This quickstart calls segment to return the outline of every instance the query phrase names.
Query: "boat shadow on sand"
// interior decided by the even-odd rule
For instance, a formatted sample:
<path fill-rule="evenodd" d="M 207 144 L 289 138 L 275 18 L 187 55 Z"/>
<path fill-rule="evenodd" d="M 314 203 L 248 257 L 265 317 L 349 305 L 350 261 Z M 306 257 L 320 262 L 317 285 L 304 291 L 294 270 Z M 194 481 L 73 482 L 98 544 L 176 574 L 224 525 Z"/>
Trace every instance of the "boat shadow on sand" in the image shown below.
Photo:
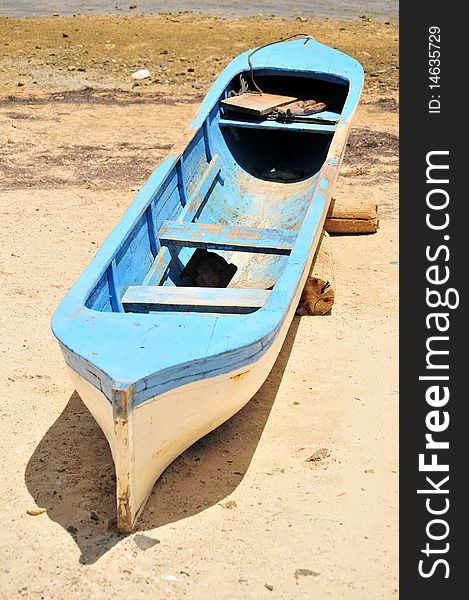
<path fill-rule="evenodd" d="M 116 531 L 116 507 L 114 465 L 106 439 L 75 391 L 63 412 L 47 432 L 35 450 L 26 467 L 25 478 L 28 489 L 38 506 L 45 508 L 50 519 L 58 523 L 71 535 L 81 551 L 80 563 L 92 564 L 127 536 Z M 171 464 L 155 485 L 150 498 L 137 524 L 137 530 L 150 530 L 192 516 L 222 501 L 236 489 L 248 469 L 275 400 L 292 349 L 300 319 L 295 316 L 276 362 L 266 381 L 250 402 L 228 421 L 194 444 Z"/>

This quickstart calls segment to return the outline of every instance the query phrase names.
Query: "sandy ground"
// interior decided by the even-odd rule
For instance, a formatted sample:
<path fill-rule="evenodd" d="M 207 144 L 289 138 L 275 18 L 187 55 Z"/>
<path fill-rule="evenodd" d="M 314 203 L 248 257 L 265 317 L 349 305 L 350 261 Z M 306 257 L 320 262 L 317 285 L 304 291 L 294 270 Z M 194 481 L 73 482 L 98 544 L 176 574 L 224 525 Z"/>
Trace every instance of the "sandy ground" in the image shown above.
<path fill-rule="evenodd" d="M 18 87 L 18 74 L 32 71 L 34 51 L 24 31 L 33 31 L 34 45 L 60 55 L 50 41 L 52 23 L 60 22 L 60 37 L 79 22 L 101 33 L 100 43 L 109 43 L 118 27 L 141 27 L 142 20 L 90 19 L 0 20 L 2 42 L 0 99 L 1 351 L 1 506 L 0 598 L 44 599 L 184 598 L 385 599 L 397 597 L 398 448 L 397 443 L 397 280 L 398 276 L 397 199 L 397 101 L 394 63 L 396 28 L 367 23 L 335 24 L 337 39 L 356 48 L 355 56 L 386 74 L 369 80 L 354 126 L 335 196 L 366 196 L 379 201 L 381 225 L 377 235 L 333 237 L 336 266 L 336 301 L 331 316 L 295 318 L 273 371 L 251 402 L 236 416 L 185 452 L 161 477 L 140 520 L 138 533 L 123 537 L 115 531 L 115 497 L 112 459 L 103 435 L 70 384 L 60 352 L 48 328 L 52 312 L 131 201 L 139 187 L 185 127 L 214 74 L 181 84 L 173 74 L 160 84 L 150 82 L 133 89 L 126 68 L 112 72 L 69 70 L 57 74 L 57 63 L 35 65 L 35 78 Z M 200 20 L 187 23 L 191 65 L 202 70 L 204 52 L 200 29 L 210 21 L 212 46 L 231 28 L 238 35 L 232 54 L 259 43 L 255 35 L 266 36 L 273 22 Z M 174 29 L 186 16 L 155 18 L 154 22 L 173 53 Z M 328 42 L 334 30 L 332 21 L 314 23 Z M 293 31 L 311 24 L 278 20 L 278 26 Z M 26 513 L 37 506 L 48 510 L 35 517 Z M 306 460 L 322 448 L 320 461 Z M 90 61 L 103 58 L 91 47 Z"/>

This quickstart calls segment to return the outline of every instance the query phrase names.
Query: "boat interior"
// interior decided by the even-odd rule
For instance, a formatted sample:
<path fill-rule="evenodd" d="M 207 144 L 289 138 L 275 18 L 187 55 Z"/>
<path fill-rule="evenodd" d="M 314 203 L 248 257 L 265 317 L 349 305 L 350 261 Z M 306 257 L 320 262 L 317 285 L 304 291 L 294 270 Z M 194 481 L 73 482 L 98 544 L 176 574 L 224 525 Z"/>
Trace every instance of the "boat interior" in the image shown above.
<path fill-rule="evenodd" d="M 309 205 L 348 94 L 349 84 L 345 79 L 318 73 L 307 76 L 289 71 L 255 70 L 255 81 L 249 70 L 233 78 L 161 185 L 151 191 L 149 204 L 142 216 L 126 236 L 85 302 L 87 308 L 98 311 L 111 311 L 124 313 L 166 311 L 221 313 L 246 313 L 256 311 L 264 305 L 284 268 Z M 285 104 L 263 113 L 230 106 L 230 98 L 243 105 L 243 93 L 255 103 L 254 92 L 292 98 L 300 103 L 316 103 L 317 109 L 309 113 L 297 114 L 285 109 Z"/>

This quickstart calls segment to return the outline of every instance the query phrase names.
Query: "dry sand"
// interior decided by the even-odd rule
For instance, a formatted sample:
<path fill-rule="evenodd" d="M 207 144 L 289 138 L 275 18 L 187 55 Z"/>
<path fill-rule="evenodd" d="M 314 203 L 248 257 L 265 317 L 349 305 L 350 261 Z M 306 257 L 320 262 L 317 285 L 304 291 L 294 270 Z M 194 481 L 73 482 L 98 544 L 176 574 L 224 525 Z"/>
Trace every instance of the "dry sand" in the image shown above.
<path fill-rule="evenodd" d="M 364 22 L 356 23 L 197 19 L 171 15 L 157 18 L 113 18 L 0 20 L 0 73 L 1 292 L 2 317 L 0 378 L 2 399 L 1 508 L 0 598 L 46 599 L 185 598 L 386 599 L 397 597 L 397 518 L 398 514 L 397 393 L 397 162 L 396 27 Z M 48 329 L 52 312 L 131 201 L 139 187 L 185 127 L 209 84 L 231 54 L 302 28 L 358 57 L 375 76 L 369 76 L 335 194 L 372 197 L 380 203 L 381 227 L 376 235 L 333 237 L 336 266 L 336 301 L 331 316 L 295 318 L 277 363 L 263 387 L 241 412 L 178 458 L 158 482 L 139 523 L 137 535 L 122 536 L 115 531 L 115 497 L 112 459 L 103 435 L 71 386 L 57 345 Z M 141 66 L 153 69 L 154 56 L 170 73 L 133 89 L 128 73 Z M 172 68 L 182 52 L 175 33 L 185 33 L 184 50 L 197 78 Z M 142 41 L 122 44 L 119 56 L 106 51 L 106 44 L 119 46 L 124 31 Z M 47 510 L 36 517 L 26 513 L 37 507 Z M 108 67 L 91 66 L 105 57 Z M 306 460 L 322 448 L 317 461 Z"/>

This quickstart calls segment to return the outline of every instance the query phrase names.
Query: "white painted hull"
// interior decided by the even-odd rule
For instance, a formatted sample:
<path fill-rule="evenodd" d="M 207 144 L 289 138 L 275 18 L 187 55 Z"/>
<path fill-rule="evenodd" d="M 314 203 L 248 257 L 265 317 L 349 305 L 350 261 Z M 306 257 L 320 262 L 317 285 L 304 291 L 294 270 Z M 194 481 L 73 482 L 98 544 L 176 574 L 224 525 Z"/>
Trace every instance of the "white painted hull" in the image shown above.
<path fill-rule="evenodd" d="M 126 432 L 115 422 L 111 403 L 104 394 L 75 372 L 69 369 L 71 379 L 83 401 L 102 429 L 109 443 L 116 468 L 118 528 L 124 531 L 133 531 L 137 517 L 143 509 L 156 481 L 170 463 L 192 444 L 227 420 L 242 408 L 258 390 L 267 377 L 278 355 L 286 333 L 286 327 L 268 351 L 255 363 L 233 372 L 212 378 L 194 382 L 150 399 L 132 409 L 127 420 Z"/>

